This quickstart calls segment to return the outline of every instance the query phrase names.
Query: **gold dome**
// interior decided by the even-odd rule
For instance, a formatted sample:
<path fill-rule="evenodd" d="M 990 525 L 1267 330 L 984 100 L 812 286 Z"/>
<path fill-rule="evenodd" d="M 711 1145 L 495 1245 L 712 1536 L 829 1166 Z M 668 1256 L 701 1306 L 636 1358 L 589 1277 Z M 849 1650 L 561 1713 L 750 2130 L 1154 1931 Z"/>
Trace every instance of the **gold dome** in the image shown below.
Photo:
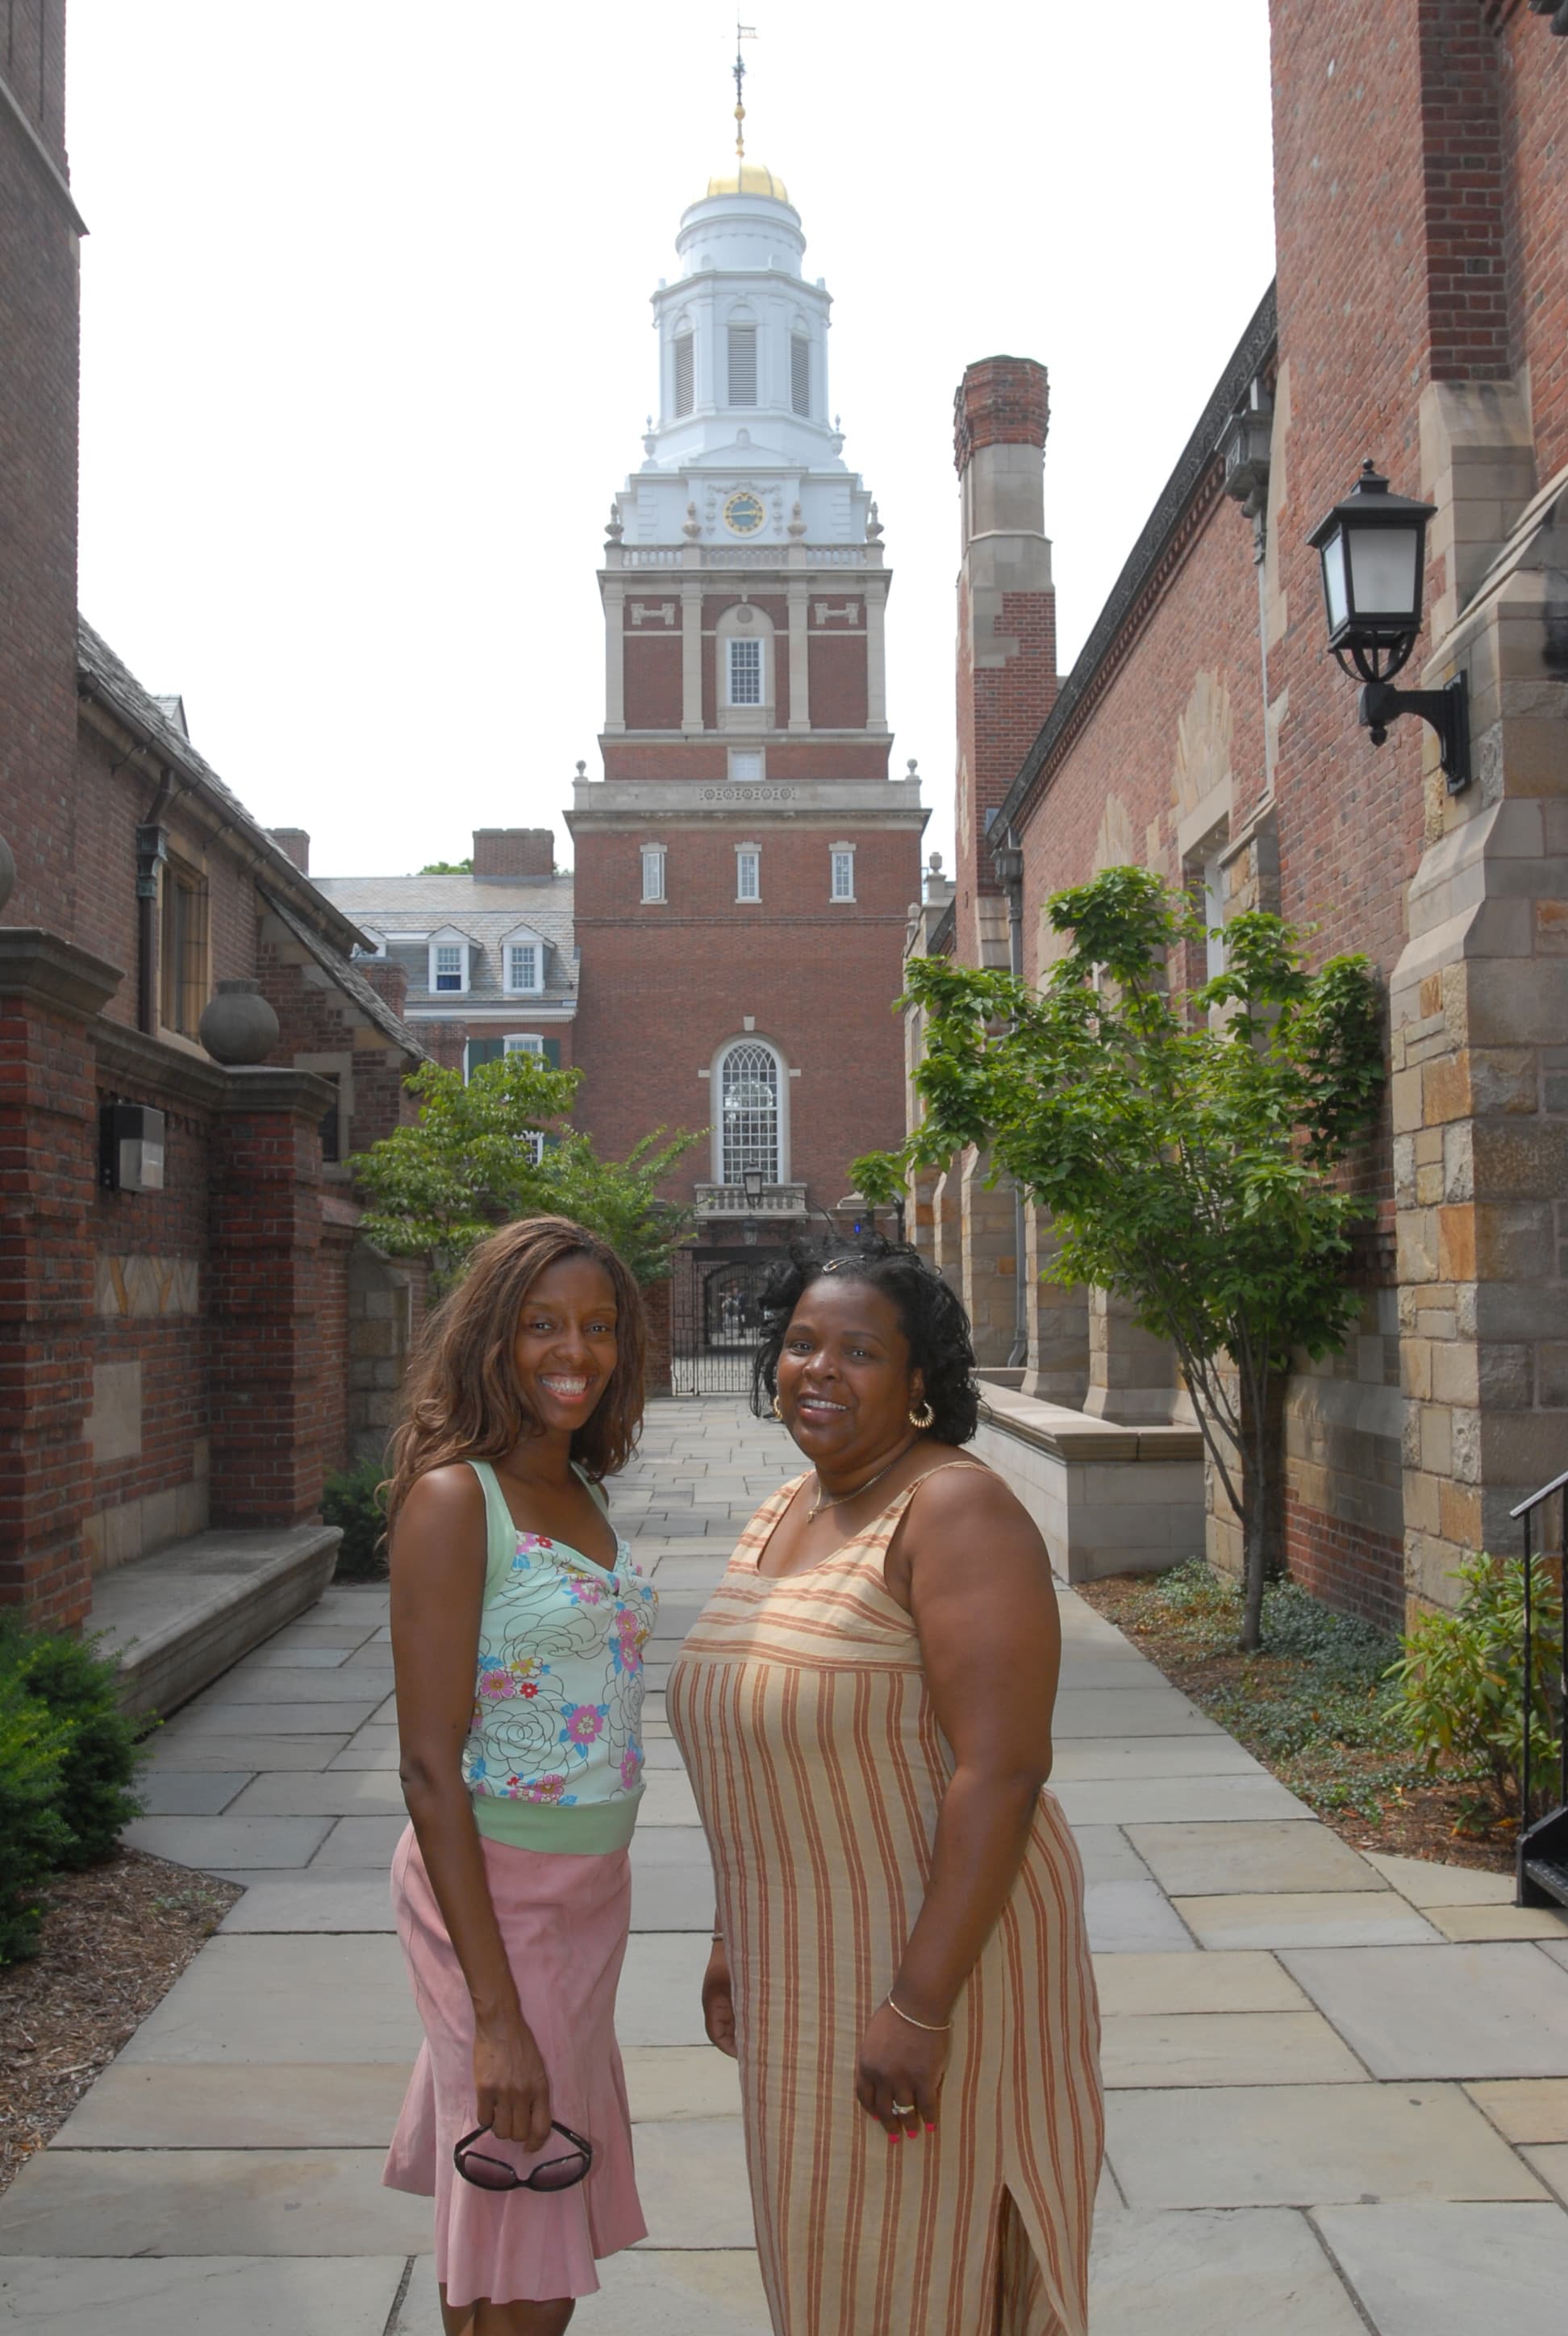
<path fill-rule="evenodd" d="M 706 190 L 707 198 L 737 194 L 765 197 L 788 205 L 789 200 L 785 184 L 765 165 L 744 161 L 737 168 L 710 178 Z"/>

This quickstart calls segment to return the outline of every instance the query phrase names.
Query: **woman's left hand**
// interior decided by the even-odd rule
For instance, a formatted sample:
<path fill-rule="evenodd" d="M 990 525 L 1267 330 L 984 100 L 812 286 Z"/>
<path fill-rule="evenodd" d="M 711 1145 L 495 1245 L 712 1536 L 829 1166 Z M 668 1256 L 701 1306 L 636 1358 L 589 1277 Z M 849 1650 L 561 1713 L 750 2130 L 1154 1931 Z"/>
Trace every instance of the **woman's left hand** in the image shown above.
<path fill-rule="evenodd" d="M 862 2108 L 880 2121 L 892 2141 L 913 2136 L 936 2126 L 940 2094 L 950 2050 L 950 2036 L 914 2028 L 884 2002 L 872 2015 L 862 2039 L 857 2061 L 856 2093 Z"/>

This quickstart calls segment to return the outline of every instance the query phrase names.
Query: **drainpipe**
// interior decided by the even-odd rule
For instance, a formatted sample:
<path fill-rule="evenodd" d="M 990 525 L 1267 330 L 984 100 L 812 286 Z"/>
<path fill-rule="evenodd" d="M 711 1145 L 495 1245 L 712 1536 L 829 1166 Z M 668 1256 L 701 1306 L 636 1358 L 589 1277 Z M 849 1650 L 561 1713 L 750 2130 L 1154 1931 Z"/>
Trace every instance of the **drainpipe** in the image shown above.
<path fill-rule="evenodd" d="M 1009 825 L 1003 840 L 990 847 L 994 869 L 1008 902 L 1010 970 L 1017 979 L 1023 976 L 1022 852 L 1015 829 Z M 1015 1246 L 1015 1332 L 1008 1367 L 1012 1369 L 1027 1364 L 1028 1347 L 1027 1288 L 1025 1270 L 1025 1210 L 1022 1189 L 1015 1180 L 1013 1195 Z"/>
<path fill-rule="evenodd" d="M 137 869 L 136 887 L 138 928 L 138 1028 L 145 1035 L 155 1036 L 158 1028 L 157 964 L 157 922 L 160 868 L 167 858 L 167 836 L 161 822 L 178 786 L 172 769 L 163 766 L 159 789 L 144 820 L 136 829 Z"/>

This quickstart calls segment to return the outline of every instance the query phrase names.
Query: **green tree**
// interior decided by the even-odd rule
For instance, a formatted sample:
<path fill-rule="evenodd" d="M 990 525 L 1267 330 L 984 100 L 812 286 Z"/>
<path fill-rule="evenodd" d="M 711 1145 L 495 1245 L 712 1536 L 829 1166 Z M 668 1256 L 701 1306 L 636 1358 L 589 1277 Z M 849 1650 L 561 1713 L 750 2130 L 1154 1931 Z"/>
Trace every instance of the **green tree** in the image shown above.
<path fill-rule="evenodd" d="M 421 874 L 444 875 L 473 872 L 472 856 L 456 861 L 439 861 L 425 864 L 416 873 Z"/>
<path fill-rule="evenodd" d="M 698 1136 L 685 1134 L 660 1146 L 660 1130 L 641 1140 L 621 1162 L 602 1160 L 586 1135 L 565 1125 L 581 1075 L 551 1067 L 541 1056 L 519 1053 L 475 1068 L 466 1084 L 461 1070 L 424 1063 L 404 1083 L 422 1105 L 419 1121 L 395 1129 L 350 1163 L 370 1203 L 361 1227 L 366 1238 L 391 1254 L 426 1257 L 439 1290 L 455 1282 L 474 1246 L 498 1226 L 525 1216 L 547 1213 L 569 1215 L 612 1243 L 641 1283 L 667 1273 L 671 1253 L 689 1231 L 692 1214 L 659 1198 L 659 1186 Z"/>
<path fill-rule="evenodd" d="M 1227 969 L 1185 993 L 1168 979 L 1179 952 L 1203 937 L 1190 905 L 1151 871 L 1123 866 L 1052 898 L 1048 916 L 1067 947 L 1038 991 L 1014 977 L 926 958 L 911 966 L 908 998 L 927 1013 L 927 1054 L 916 1079 L 927 1116 L 900 1152 L 855 1162 L 851 1175 L 870 1201 L 889 1201 L 914 1168 L 942 1165 L 966 1145 L 989 1146 L 995 1166 L 1050 1212 L 1062 1243 L 1047 1273 L 1062 1284 L 1090 1283 L 1128 1299 L 1139 1321 L 1174 1346 L 1214 1471 L 1243 1526 L 1246 1564 L 1242 1646 L 1257 1648 L 1267 1571 L 1271 1401 L 1299 1349 L 1316 1358 L 1344 1347 L 1359 1309 L 1343 1274 L 1352 1227 L 1369 1209 L 1336 1173 L 1376 1114 L 1384 1074 L 1378 995 L 1365 959 L 1340 956 L 1309 973 L 1296 931 L 1273 916 L 1249 910 L 1226 926 Z"/>

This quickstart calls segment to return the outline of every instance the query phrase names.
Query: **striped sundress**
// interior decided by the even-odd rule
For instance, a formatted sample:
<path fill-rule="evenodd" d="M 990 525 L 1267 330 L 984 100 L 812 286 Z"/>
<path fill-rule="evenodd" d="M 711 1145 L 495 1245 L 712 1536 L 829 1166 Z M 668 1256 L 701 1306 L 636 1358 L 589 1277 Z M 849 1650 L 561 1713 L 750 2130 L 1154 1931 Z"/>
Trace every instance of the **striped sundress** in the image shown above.
<path fill-rule="evenodd" d="M 1088 2247 L 1103 2137 L 1096 2000 L 1084 1922 L 1081 1865 L 1064 1815 L 1046 1793 L 1009 1901 L 957 2003 L 937 2132 L 892 2147 L 855 2100 L 854 2078 L 860 2038 L 893 1980 L 929 1877 L 935 1824 L 953 1759 L 933 1718 L 913 1621 L 883 1586 L 883 1557 L 917 1485 L 909 1486 L 874 1523 L 813 1568 L 774 1580 L 758 1573 L 758 1560 L 799 1479 L 772 1495 L 743 1533 L 727 1572 L 687 1640 L 668 1681 L 667 1707 L 711 1849 L 735 2000 L 747 2156 L 762 2272 L 776 2336 L 1086 2336 Z"/>

